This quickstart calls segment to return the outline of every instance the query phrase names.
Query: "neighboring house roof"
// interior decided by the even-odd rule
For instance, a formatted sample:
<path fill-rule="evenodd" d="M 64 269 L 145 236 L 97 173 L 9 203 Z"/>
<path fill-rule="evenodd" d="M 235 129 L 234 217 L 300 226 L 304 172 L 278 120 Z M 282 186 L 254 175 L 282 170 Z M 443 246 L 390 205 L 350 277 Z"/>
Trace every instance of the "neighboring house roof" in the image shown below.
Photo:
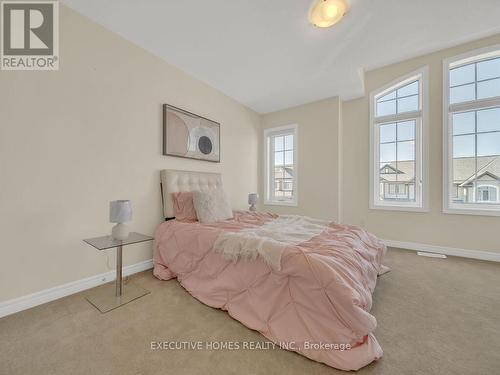
<path fill-rule="evenodd" d="M 293 178 L 294 173 L 293 172 L 293 166 L 290 166 L 287 165 L 283 166 L 275 166 L 275 173 L 279 173 L 284 172 L 283 178 L 289 179 Z"/>
<path fill-rule="evenodd" d="M 458 158 L 453 159 L 453 172 L 454 184 L 461 186 L 469 186 L 475 181 L 500 181 L 500 156 L 486 156 L 477 158 L 477 175 L 476 172 L 476 159 L 472 157 Z M 380 171 L 380 180 L 388 182 L 395 182 L 408 183 L 414 181 L 414 161 L 401 161 L 382 164 Z M 383 173 L 389 171 L 389 173 Z"/>
<path fill-rule="evenodd" d="M 395 173 L 397 174 L 404 173 L 393 166 L 389 164 L 385 164 L 385 165 L 381 167 L 381 173 L 384 174 L 391 174 Z"/>
<path fill-rule="evenodd" d="M 414 161 L 402 161 L 400 162 L 393 162 L 384 164 L 380 169 L 380 178 L 382 181 L 393 182 L 409 183 L 414 181 Z M 389 170 L 389 173 L 383 173 Z"/>
<path fill-rule="evenodd" d="M 476 180 L 486 180 L 495 181 L 500 180 L 500 157 L 498 156 L 477 157 L 477 175 L 475 171 L 476 167 L 476 158 L 457 158 L 453 160 L 453 173 L 454 183 L 461 186 L 471 185 Z"/>
<path fill-rule="evenodd" d="M 472 186 L 474 181 L 481 181 L 485 182 L 490 181 L 500 181 L 499 177 L 489 172 L 484 172 L 476 176 L 476 175 L 473 176 L 459 185 L 459 186 L 463 187 L 468 186 Z"/>

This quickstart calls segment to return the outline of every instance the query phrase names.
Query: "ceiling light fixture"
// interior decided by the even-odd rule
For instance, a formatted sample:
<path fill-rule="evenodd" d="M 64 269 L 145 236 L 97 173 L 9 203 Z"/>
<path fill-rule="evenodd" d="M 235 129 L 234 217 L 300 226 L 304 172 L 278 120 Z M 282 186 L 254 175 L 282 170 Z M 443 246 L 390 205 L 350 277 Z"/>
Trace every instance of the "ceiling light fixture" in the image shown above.
<path fill-rule="evenodd" d="M 312 24 L 318 27 L 322 27 L 323 28 L 332 26 L 341 20 L 344 15 L 348 12 L 349 8 L 349 4 L 347 0 L 316 0 L 311 7 L 309 15 L 309 19 Z"/>

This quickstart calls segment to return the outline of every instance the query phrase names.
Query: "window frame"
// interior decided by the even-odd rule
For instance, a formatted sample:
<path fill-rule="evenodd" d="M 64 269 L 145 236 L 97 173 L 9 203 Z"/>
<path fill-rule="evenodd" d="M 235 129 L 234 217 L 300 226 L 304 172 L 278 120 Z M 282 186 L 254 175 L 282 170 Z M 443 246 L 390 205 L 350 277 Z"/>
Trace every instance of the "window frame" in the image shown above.
<path fill-rule="evenodd" d="M 459 214 L 489 216 L 500 216 L 500 205 L 494 205 L 486 203 L 469 203 L 465 204 L 452 202 L 451 195 L 453 187 L 453 147 L 449 147 L 453 141 L 452 116 L 455 113 L 481 110 L 500 107 L 500 96 L 489 98 L 450 104 L 450 71 L 451 69 L 500 57 L 500 45 L 495 45 L 477 49 L 452 57 L 443 60 L 443 166 L 443 213 L 450 214 Z"/>
<path fill-rule="evenodd" d="M 429 203 L 428 132 L 429 85 L 428 79 L 430 67 L 426 66 L 398 78 L 370 93 L 370 170 L 369 209 L 420 212 L 429 212 Z M 420 186 L 415 185 L 415 202 L 392 202 L 380 200 L 380 182 L 379 141 L 380 125 L 411 120 L 415 120 L 415 181 L 421 180 Z M 417 80 L 419 81 L 419 110 L 384 116 L 376 116 L 376 100 L 392 91 L 396 90 Z"/>
<path fill-rule="evenodd" d="M 299 174 L 298 169 L 298 125 L 295 124 L 268 128 L 264 130 L 264 200 L 264 205 L 289 206 L 298 206 L 298 178 Z M 280 200 L 271 195 L 274 190 L 275 179 L 270 175 L 274 167 L 274 163 L 272 157 L 273 152 L 271 142 L 274 136 L 287 135 L 292 133 L 294 137 L 293 148 L 293 166 L 294 170 L 293 185 L 293 194 L 292 199 L 286 200 Z"/>

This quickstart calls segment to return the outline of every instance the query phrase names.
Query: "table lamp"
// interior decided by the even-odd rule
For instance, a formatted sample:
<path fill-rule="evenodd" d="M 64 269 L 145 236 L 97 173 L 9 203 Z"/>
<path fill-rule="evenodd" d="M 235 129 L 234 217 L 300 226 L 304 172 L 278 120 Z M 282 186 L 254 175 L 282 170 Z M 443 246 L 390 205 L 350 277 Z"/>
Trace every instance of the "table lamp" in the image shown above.
<path fill-rule="evenodd" d="M 252 211 L 256 211 L 256 206 L 259 197 L 257 193 L 252 193 L 248 194 L 248 204 L 250 204 L 249 210 Z"/>
<path fill-rule="evenodd" d="M 129 228 L 125 223 L 132 219 L 132 208 L 130 200 L 117 200 L 110 202 L 110 222 L 117 223 L 112 229 L 112 237 L 117 240 L 127 240 L 129 233 Z"/>

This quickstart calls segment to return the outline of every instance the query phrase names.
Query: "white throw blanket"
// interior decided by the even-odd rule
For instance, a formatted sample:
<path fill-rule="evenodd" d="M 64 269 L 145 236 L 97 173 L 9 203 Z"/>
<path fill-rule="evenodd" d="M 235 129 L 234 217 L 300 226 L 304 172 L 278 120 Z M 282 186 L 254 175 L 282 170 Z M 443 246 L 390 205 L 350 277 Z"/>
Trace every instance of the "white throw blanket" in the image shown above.
<path fill-rule="evenodd" d="M 281 270 L 281 256 L 285 248 L 290 245 L 297 245 L 307 241 L 323 232 L 329 225 L 328 221 L 293 215 L 283 215 L 274 220 L 270 221 L 259 227 L 255 228 L 244 229 L 238 232 L 227 232 L 220 235 L 214 243 L 214 251 L 221 252 L 226 259 L 235 261 L 241 258 L 254 260 L 259 254 L 266 263 L 276 270 Z"/>

